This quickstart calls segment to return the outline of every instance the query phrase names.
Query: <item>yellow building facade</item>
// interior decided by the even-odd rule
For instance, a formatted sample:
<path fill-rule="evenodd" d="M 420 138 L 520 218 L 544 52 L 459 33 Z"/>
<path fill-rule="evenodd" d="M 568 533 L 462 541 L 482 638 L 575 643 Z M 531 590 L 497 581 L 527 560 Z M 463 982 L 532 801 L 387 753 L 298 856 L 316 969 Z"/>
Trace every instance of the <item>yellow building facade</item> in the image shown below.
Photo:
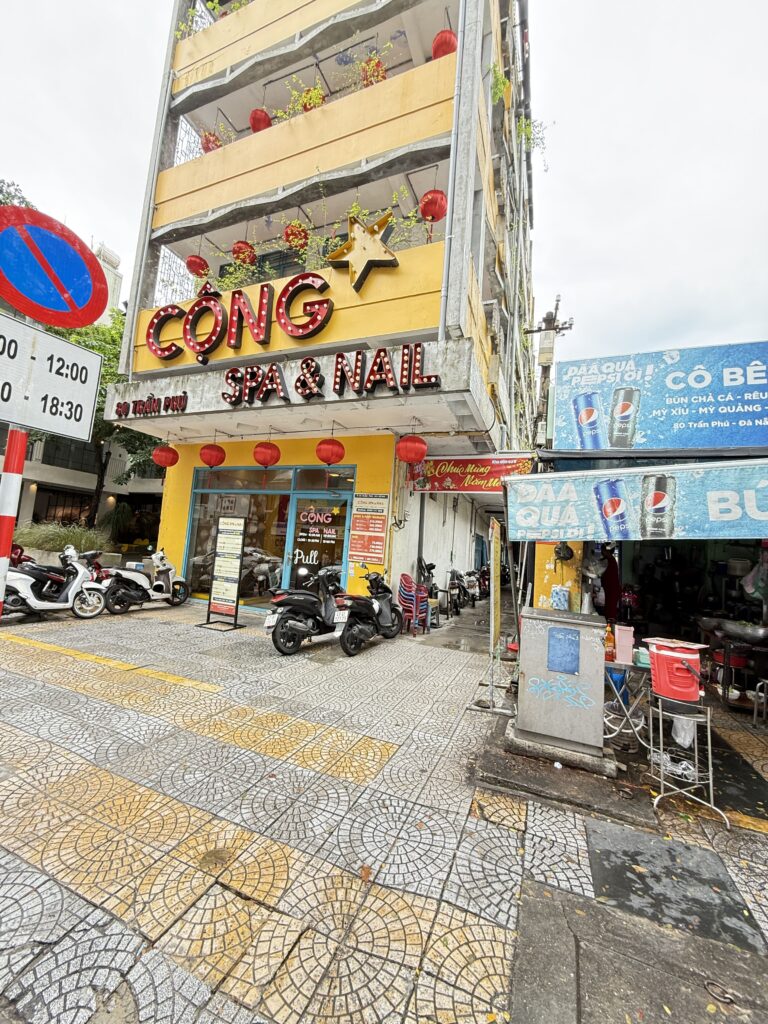
<path fill-rule="evenodd" d="M 533 416 L 533 369 L 521 328 L 530 318 L 530 165 L 523 128 L 528 114 L 526 53 L 520 32 L 527 5 L 487 0 L 357 3 L 346 0 L 294 0 L 214 6 L 180 0 L 175 10 L 121 363 L 128 380 L 110 389 L 107 416 L 170 444 L 179 458 L 166 472 L 159 542 L 202 597 L 208 592 L 216 523 L 221 516 L 241 515 L 247 520 L 241 597 L 253 605 L 267 604 L 269 586 L 294 584 L 298 568 L 337 564 L 350 590 L 361 590 L 360 564 L 414 576 L 428 535 L 446 564 L 468 567 L 491 511 L 469 498 L 427 500 L 414 491 L 396 445 L 405 434 L 424 438 L 430 456 L 483 456 L 527 445 Z M 271 445 L 270 465 L 261 464 L 264 443 Z"/>

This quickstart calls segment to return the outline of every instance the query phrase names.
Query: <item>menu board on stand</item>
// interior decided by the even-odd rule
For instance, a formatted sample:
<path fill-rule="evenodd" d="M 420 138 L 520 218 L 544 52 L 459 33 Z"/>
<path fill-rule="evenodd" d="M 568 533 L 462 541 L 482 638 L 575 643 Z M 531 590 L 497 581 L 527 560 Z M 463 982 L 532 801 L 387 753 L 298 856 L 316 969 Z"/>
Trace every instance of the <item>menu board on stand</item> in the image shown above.
<path fill-rule="evenodd" d="M 229 516 L 218 517 L 214 558 L 206 622 L 199 625 L 203 626 L 216 625 L 224 631 L 243 628 L 238 622 L 240 582 L 241 578 L 246 522 L 245 517 Z M 213 620 L 211 615 L 222 617 Z"/>

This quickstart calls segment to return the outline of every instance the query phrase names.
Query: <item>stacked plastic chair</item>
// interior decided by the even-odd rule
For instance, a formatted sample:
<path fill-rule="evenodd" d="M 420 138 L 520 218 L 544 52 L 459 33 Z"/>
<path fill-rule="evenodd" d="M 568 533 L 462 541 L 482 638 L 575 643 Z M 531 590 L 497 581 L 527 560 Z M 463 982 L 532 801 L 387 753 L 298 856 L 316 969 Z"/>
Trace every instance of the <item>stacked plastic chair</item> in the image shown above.
<path fill-rule="evenodd" d="M 410 575 L 403 573 L 400 577 L 398 596 L 398 600 L 404 614 L 404 630 L 415 634 L 416 628 L 420 626 L 425 633 L 429 631 L 429 619 L 430 611 L 429 606 L 428 591 L 425 586 L 417 584 Z"/>

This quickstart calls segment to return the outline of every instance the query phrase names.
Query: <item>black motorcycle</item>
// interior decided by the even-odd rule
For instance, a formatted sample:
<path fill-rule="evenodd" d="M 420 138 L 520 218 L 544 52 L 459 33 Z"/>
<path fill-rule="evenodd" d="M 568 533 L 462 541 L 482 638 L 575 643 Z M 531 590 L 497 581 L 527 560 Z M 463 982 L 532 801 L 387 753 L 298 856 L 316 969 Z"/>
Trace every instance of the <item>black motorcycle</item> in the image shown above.
<path fill-rule="evenodd" d="M 296 653 L 306 638 L 334 633 L 339 624 L 346 621 L 346 614 L 337 607 L 336 596 L 341 593 L 340 576 L 336 569 L 327 566 L 313 575 L 305 568 L 298 569 L 298 575 L 303 581 L 300 588 L 282 589 L 270 589 L 273 596 L 271 603 L 273 611 L 265 619 L 265 629 L 270 633 L 275 648 L 283 655 L 291 655 Z M 316 590 L 308 589 L 316 586 Z"/>
<path fill-rule="evenodd" d="M 345 654 L 350 657 L 359 654 L 365 642 L 378 634 L 387 639 L 392 639 L 401 633 L 403 625 L 403 611 L 394 601 L 392 590 L 386 583 L 382 574 L 374 572 L 366 572 L 363 577 L 368 582 L 369 597 L 346 594 L 336 597 L 336 604 L 343 614 L 346 612 L 346 621 L 340 636 L 340 644 Z M 367 570 L 367 566 L 363 562 L 361 567 Z"/>

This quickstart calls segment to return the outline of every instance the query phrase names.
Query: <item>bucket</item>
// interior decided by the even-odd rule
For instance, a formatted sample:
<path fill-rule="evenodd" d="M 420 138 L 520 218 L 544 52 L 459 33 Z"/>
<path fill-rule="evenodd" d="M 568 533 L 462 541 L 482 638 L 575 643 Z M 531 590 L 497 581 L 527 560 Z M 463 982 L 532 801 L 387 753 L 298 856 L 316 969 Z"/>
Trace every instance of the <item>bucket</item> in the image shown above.
<path fill-rule="evenodd" d="M 650 638 L 645 641 L 649 644 L 652 687 L 654 693 L 661 697 L 684 702 L 698 702 L 700 686 L 699 678 L 695 673 L 700 672 L 700 651 L 707 646 L 682 641 L 659 638 Z M 690 666 L 695 672 L 690 672 L 684 663 Z"/>

